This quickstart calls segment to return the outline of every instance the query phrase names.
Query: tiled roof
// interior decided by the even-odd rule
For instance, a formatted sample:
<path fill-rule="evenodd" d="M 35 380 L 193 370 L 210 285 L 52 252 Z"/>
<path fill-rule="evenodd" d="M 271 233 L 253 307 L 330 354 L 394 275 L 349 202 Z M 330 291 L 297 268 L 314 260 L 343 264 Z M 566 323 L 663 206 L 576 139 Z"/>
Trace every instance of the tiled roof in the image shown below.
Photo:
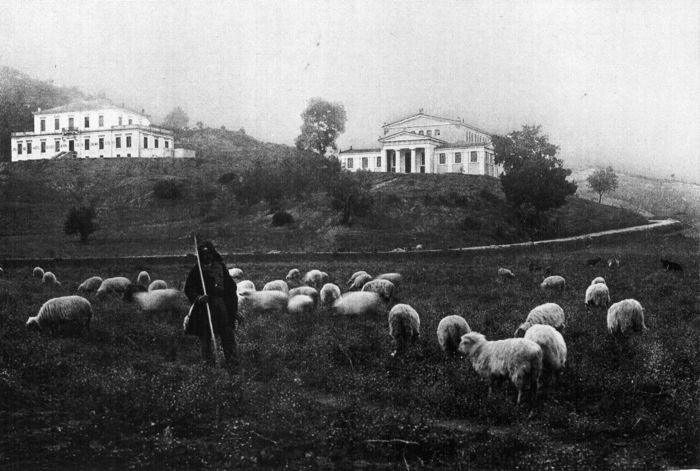
<path fill-rule="evenodd" d="M 124 107 L 115 105 L 110 101 L 106 99 L 96 99 L 92 100 L 77 100 L 67 104 L 44 110 L 35 111 L 34 114 L 52 114 L 68 112 L 77 112 L 110 109 L 118 109 L 126 111 L 126 112 L 143 116 L 147 116 L 146 114 Z"/>

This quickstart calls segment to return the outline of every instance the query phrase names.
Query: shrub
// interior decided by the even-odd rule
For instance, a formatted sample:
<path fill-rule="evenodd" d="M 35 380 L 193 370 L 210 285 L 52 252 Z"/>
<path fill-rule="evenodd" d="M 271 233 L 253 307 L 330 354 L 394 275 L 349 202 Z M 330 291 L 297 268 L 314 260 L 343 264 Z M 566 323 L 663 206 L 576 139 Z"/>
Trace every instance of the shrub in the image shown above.
<path fill-rule="evenodd" d="M 165 179 L 156 182 L 153 188 L 154 195 L 160 199 L 167 199 L 171 200 L 179 198 L 181 196 L 181 192 L 179 184 L 175 180 Z"/>
<path fill-rule="evenodd" d="M 83 243 L 87 243 L 89 235 L 97 230 L 98 226 L 94 221 L 96 215 L 93 207 L 88 207 L 85 206 L 77 208 L 73 207 L 69 212 L 64 223 L 64 233 L 68 235 L 76 234 L 80 234 L 80 241 Z"/>
<path fill-rule="evenodd" d="M 480 230 L 481 228 L 481 222 L 479 219 L 469 216 L 465 216 L 462 221 L 461 224 L 461 228 L 465 230 Z"/>
<path fill-rule="evenodd" d="M 294 220 L 293 216 L 289 213 L 283 210 L 279 210 L 273 214 L 272 221 L 272 225 L 277 227 L 289 224 L 293 224 Z"/>

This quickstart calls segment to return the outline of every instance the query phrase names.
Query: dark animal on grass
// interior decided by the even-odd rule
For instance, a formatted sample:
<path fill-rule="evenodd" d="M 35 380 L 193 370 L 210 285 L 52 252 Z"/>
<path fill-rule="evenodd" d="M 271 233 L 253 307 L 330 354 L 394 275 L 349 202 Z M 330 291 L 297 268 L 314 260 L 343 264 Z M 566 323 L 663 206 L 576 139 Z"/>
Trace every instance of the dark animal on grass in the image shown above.
<path fill-rule="evenodd" d="M 668 271 L 675 271 L 682 272 L 683 268 L 681 264 L 667 260 L 663 259 L 660 259 L 662 266 Z"/>
<path fill-rule="evenodd" d="M 594 266 L 598 264 L 598 263 L 602 261 L 602 258 L 600 257 L 596 257 L 594 258 L 588 259 L 586 263 L 590 266 Z"/>

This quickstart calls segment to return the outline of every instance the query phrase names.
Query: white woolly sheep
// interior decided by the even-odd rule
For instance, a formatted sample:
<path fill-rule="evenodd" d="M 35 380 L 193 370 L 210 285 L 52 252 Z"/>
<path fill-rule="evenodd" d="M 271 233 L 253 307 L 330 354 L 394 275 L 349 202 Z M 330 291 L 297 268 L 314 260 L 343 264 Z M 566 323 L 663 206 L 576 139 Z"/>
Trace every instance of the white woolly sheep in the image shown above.
<path fill-rule="evenodd" d="M 604 284 L 601 283 L 591 284 L 591 285 L 587 287 L 585 294 L 585 304 L 590 307 L 608 307 L 611 301 L 608 287 Z"/>
<path fill-rule="evenodd" d="M 307 315 L 312 314 L 315 308 L 316 301 L 310 296 L 303 294 L 297 294 L 289 298 L 287 308 L 288 313 L 295 315 Z"/>
<path fill-rule="evenodd" d="M 141 271 L 138 275 L 136 281 L 136 283 L 144 287 L 148 287 L 151 281 L 151 279 L 149 273 L 145 271 Z"/>
<path fill-rule="evenodd" d="M 184 292 L 172 288 L 160 289 L 152 291 L 148 291 L 141 285 L 132 285 L 128 286 L 124 294 L 124 300 L 128 302 L 134 302 L 140 307 L 142 311 L 148 314 L 163 313 L 173 316 L 183 316 L 187 314 L 190 304 Z"/>
<path fill-rule="evenodd" d="M 265 284 L 262 291 L 269 291 L 271 290 L 280 291 L 286 294 L 290 293 L 289 292 L 289 287 L 285 280 L 274 280 Z"/>
<path fill-rule="evenodd" d="M 536 324 L 541 324 L 550 325 L 556 329 L 562 331 L 565 327 L 565 317 L 563 309 L 557 303 L 545 303 L 534 308 L 530 311 L 524 323 L 521 324 L 516 330 L 514 334 L 515 337 L 523 337 L 526 331 L 532 326 Z"/>
<path fill-rule="evenodd" d="M 390 281 L 386 279 L 374 279 L 364 284 L 361 291 L 365 291 L 377 293 L 382 299 L 385 303 L 390 303 L 393 298 L 395 290 L 395 285 Z"/>
<path fill-rule="evenodd" d="M 356 277 L 351 285 L 350 284 L 349 290 L 352 291 L 358 291 L 368 282 L 372 280 L 371 276 L 367 274 L 360 274 L 360 275 Z"/>
<path fill-rule="evenodd" d="M 407 304 L 398 304 L 393 306 L 388 315 L 389 330 L 389 334 L 395 342 L 395 349 L 391 356 L 403 353 L 406 349 L 409 343 L 414 343 L 418 338 L 420 334 L 420 319 L 418 314 L 414 308 Z"/>
<path fill-rule="evenodd" d="M 153 280 L 148 286 L 148 291 L 152 291 L 156 290 L 167 289 L 168 287 L 167 283 L 163 280 L 157 279 L 158 280 Z"/>
<path fill-rule="evenodd" d="M 41 330 L 49 330 L 52 334 L 65 332 L 69 329 L 72 332 L 76 332 L 81 333 L 83 329 L 89 331 L 90 322 L 93 315 L 93 310 L 89 301 L 81 296 L 72 295 L 70 296 L 64 296 L 50 299 L 41 306 L 37 315 L 29 318 L 26 324 L 29 327 L 37 327 Z"/>
<path fill-rule="evenodd" d="M 103 281 L 102 277 L 96 276 L 92 276 L 87 279 L 80 284 L 77 289 L 77 293 L 90 293 L 95 291 L 99 288 Z"/>
<path fill-rule="evenodd" d="M 299 269 L 295 268 L 289 270 L 288 274 L 285 276 L 285 280 L 286 280 L 288 284 L 292 284 L 296 286 L 297 286 L 302 283 L 301 282 L 301 274 Z"/>
<path fill-rule="evenodd" d="M 332 283 L 326 283 L 322 288 L 319 295 L 320 299 L 321 305 L 325 307 L 330 307 L 336 300 L 340 298 L 341 294 L 340 288 L 336 285 Z"/>
<path fill-rule="evenodd" d="M 303 284 L 319 289 L 329 280 L 329 275 L 325 272 L 315 269 L 309 271 L 303 276 L 302 281 Z"/>
<path fill-rule="evenodd" d="M 366 271 L 362 270 L 354 273 L 353 274 L 349 279 L 346 284 L 348 287 L 352 286 L 356 278 L 360 276 L 361 275 L 369 275 Z M 371 280 L 371 275 L 370 278 Z"/>
<path fill-rule="evenodd" d="M 648 329 L 645 324 L 644 319 L 644 310 L 640 303 L 633 299 L 626 299 L 613 304 L 608 310 L 607 315 L 607 324 L 608 330 L 611 334 L 624 335 L 629 330 L 636 332 L 641 332 Z"/>
<path fill-rule="evenodd" d="M 250 280 L 242 280 L 244 281 L 237 282 L 237 291 L 239 292 L 243 290 L 250 290 L 255 291 L 256 289 L 255 284 Z"/>
<path fill-rule="evenodd" d="M 539 324 L 531 327 L 525 334 L 524 338 L 532 341 L 539 345 L 543 352 L 543 377 L 551 378 L 555 381 L 557 374 L 566 366 L 567 348 L 563 336 L 555 329 L 552 326 Z"/>
<path fill-rule="evenodd" d="M 49 271 L 45 272 L 42 278 L 42 284 L 48 285 L 51 286 L 60 286 L 61 284 L 57 279 L 54 273 L 53 273 Z"/>
<path fill-rule="evenodd" d="M 111 278 L 104 279 L 102 283 L 97 290 L 96 294 L 101 297 L 110 294 L 121 294 L 125 292 L 127 288 L 131 283 L 129 279 L 125 277 L 113 277 Z"/>
<path fill-rule="evenodd" d="M 32 276 L 36 278 L 43 278 L 44 272 L 44 270 L 40 267 L 38 266 L 34 268 L 32 272 Z"/>
<path fill-rule="evenodd" d="M 237 282 L 243 279 L 243 270 L 239 268 L 229 268 L 228 271 L 231 278 L 236 282 Z"/>
<path fill-rule="evenodd" d="M 379 315 L 385 312 L 384 304 L 378 294 L 371 292 L 352 292 L 344 294 L 334 302 L 333 307 L 334 314 L 345 315 Z"/>
<path fill-rule="evenodd" d="M 439 323 L 437 329 L 437 336 L 438 342 L 444 353 L 451 354 L 456 353 L 460 344 L 462 336 L 467 333 L 472 332 L 466 320 L 462 317 L 458 315 L 450 315 L 443 318 Z"/>
<path fill-rule="evenodd" d="M 594 278 L 591 283 L 592 284 L 600 284 L 598 283 L 606 284 L 606 282 L 604 278 L 599 276 L 599 277 Z"/>
<path fill-rule="evenodd" d="M 282 314 L 286 312 L 289 299 L 287 293 L 276 290 L 259 291 L 247 290 L 242 290 L 238 292 L 239 308 L 239 312 L 243 315 L 247 316 L 253 314 L 259 314 L 271 312 Z"/>
<path fill-rule="evenodd" d="M 497 272 L 499 277 L 502 278 L 514 278 L 515 274 L 509 269 L 505 268 L 498 268 Z"/>
<path fill-rule="evenodd" d="M 311 297 L 314 302 L 314 309 L 318 303 L 319 299 L 319 292 L 314 288 L 310 286 L 301 286 L 289 290 L 288 294 L 291 299 L 294 296 L 301 295 L 305 295 Z"/>
<path fill-rule="evenodd" d="M 549 276 L 544 279 L 540 285 L 541 288 L 546 289 L 557 289 L 562 290 L 566 287 L 566 282 L 563 277 L 556 275 L 552 275 L 554 276 Z"/>
<path fill-rule="evenodd" d="M 538 384 L 542 369 L 543 353 L 541 347 L 534 342 L 523 338 L 515 338 L 493 341 L 487 341 L 484 335 L 477 332 L 471 332 L 462 336 L 458 350 L 469 357 L 473 367 L 479 376 L 490 380 L 489 389 L 489 397 L 491 397 L 493 383 L 499 379 L 508 378 L 515 386 L 518 392 L 516 404 L 520 404 L 524 384 L 529 380 L 533 401 L 536 396 Z"/>
<path fill-rule="evenodd" d="M 403 276 L 399 273 L 386 273 L 378 275 L 373 279 L 377 280 L 386 280 L 391 281 L 397 288 L 399 284 L 400 285 L 403 280 Z"/>

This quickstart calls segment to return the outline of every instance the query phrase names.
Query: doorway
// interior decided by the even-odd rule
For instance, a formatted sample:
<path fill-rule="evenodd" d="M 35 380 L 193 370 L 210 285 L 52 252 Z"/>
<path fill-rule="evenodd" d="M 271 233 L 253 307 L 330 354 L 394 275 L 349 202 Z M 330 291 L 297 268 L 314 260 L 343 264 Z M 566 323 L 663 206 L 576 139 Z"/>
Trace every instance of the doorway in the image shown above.
<path fill-rule="evenodd" d="M 69 140 L 68 145 L 69 151 L 74 151 L 74 140 Z"/>

